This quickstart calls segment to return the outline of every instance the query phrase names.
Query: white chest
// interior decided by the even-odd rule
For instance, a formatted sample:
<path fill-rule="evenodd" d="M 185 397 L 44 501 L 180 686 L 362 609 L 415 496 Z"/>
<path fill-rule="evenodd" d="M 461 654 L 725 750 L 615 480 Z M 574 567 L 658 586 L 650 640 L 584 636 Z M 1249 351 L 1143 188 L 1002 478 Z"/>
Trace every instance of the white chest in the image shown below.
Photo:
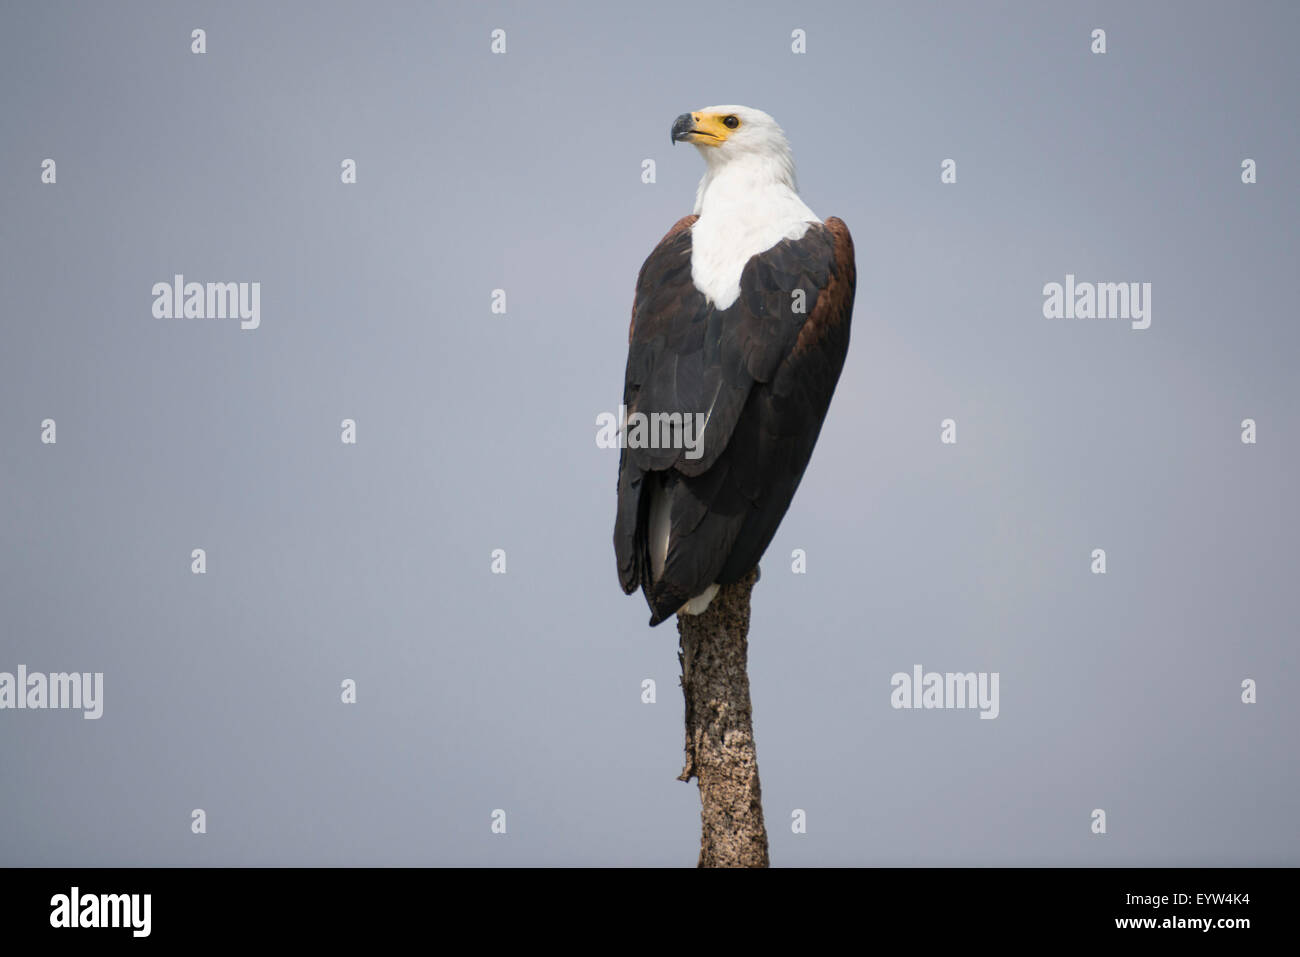
<path fill-rule="evenodd" d="M 791 188 L 771 187 L 746 194 L 742 191 L 720 189 L 716 182 L 703 198 L 699 220 L 692 226 L 692 279 L 697 289 L 718 308 L 726 309 L 739 297 L 741 276 L 748 261 L 755 255 L 769 249 L 784 239 L 800 239 L 811 224 L 821 222 Z"/>

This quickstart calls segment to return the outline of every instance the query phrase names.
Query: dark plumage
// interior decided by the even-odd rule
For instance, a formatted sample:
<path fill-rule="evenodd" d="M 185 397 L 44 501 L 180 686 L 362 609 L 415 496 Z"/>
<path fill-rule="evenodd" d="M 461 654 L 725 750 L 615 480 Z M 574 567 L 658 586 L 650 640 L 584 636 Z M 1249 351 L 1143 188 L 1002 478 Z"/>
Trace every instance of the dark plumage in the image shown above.
<path fill-rule="evenodd" d="M 678 221 L 643 264 L 636 286 L 624 391 L 626 412 L 711 413 L 703 437 L 703 456 L 690 460 L 683 449 L 625 448 L 621 453 L 614 541 L 621 585 L 628 594 L 641 587 L 652 611 L 651 625 L 658 625 L 712 583 L 734 583 L 756 565 L 777 530 L 807 466 L 847 353 L 855 283 L 853 244 L 847 228 L 839 218 L 812 225 L 800 240 L 785 240 L 748 260 L 741 278 L 741 295 L 727 310 L 716 309 L 692 283 L 691 267 L 693 215 Z M 648 538 L 650 503 L 664 496 L 671 541 L 662 571 L 653 568 Z M 795 289 L 805 291 L 804 313 L 795 312 Z"/>

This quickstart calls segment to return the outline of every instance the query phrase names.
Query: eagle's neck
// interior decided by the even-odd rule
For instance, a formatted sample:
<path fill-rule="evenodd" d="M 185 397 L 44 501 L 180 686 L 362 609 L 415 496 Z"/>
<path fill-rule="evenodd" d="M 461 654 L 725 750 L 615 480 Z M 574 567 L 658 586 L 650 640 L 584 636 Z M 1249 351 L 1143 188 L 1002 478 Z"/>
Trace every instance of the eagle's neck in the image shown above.
<path fill-rule="evenodd" d="M 796 193 L 794 163 L 788 151 L 744 154 L 721 161 L 710 155 L 718 152 L 713 148 L 700 148 L 710 165 L 698 188 L 695 211 L 699 218 L 692 228 L 692 277 L 696 288 L 720 309 L 728 308 L 739 296 L 744 265 L 753 257 L 787 238 L 800 239 L 810 225 L 821 221 Z"/>

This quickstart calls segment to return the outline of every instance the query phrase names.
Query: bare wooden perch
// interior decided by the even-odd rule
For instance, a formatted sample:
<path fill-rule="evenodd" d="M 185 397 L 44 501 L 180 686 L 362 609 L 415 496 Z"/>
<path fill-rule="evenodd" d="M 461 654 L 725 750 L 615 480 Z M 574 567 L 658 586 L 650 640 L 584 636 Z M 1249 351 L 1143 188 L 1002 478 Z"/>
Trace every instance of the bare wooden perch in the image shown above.
<path fill-rule="evenodd" d="M 685 701 L 685 764 L 679 780 L 699 779 L 702 827 L 699 867 L 768 867 L 770 862 L 752 724 L 752 710 L 747 669 L 747 650 L 751 591 L 759 575 L 756 568 L 739 582 L 721 588 L 705 613 L 677 616 L 680 645 L 681 680 Z"/>

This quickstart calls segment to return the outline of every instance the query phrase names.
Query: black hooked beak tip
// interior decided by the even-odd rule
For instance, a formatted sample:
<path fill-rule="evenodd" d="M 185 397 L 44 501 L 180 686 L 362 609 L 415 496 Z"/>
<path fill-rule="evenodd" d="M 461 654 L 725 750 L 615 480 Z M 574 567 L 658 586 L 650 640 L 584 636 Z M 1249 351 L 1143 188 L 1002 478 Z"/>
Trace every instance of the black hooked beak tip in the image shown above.
<path fill-rule="evenodd" d="M 686 139 L 695 129 L 695 123 L 692 114 L 685 113 L 676 118 L 673 124 L 671 132 L 671 143 L 675 143 Z"/>

